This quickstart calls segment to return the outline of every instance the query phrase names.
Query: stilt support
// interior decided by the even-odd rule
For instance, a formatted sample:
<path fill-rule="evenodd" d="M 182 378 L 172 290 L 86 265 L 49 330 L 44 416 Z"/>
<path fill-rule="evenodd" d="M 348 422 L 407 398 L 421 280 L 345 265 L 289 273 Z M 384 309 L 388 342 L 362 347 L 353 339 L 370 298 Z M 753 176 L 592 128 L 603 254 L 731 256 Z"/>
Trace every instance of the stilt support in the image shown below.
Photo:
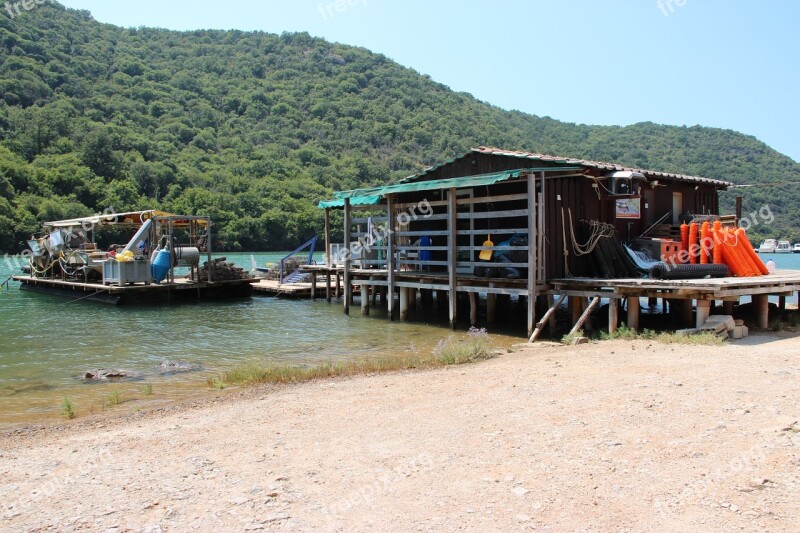
<path fill-rule="evenodd" d="M 591 313 L 594 309 L 599 303 L 601 298 L 598 296 L 592 299 L 590 303 L 584 311 L 580 316 L 577 322 L 569 333 L 569 335 L 573 335 L 577 333 L 581 329 Z"/>
<path fill-rule="evenodd" d="M 769 325 L 769 308 L 768 295 L 754 295 L 753 298 L 757 321 L 757 327 L 760 329 L 768 329 Z"/>
<path fill-rule="evenodd" d="M 550 317 L 555 315 L 555 313 L 558 308 L 562 303 L 567 296 L 562 294 L 557 301 L 553 304 L 543 316 L 541 320 L 536 324 L 534 331 L 529 340 L 529 343 L 533 343 L 538 337 L 545 325 L 550 319 Z"/>
<path fill-rule="evenodd" d="M 640 306 L 640 300 L 638 296 L 629 296 L 627 303 L 627 326 L 630 328 L 639 331 Z"/>
<path fill-rule="evenodd" d="M 696 308 L 695 327 L 699 329 L 703 326 L 710 315 L 711 307 L 711 302 L 706 300 L 698 300 Z"/>

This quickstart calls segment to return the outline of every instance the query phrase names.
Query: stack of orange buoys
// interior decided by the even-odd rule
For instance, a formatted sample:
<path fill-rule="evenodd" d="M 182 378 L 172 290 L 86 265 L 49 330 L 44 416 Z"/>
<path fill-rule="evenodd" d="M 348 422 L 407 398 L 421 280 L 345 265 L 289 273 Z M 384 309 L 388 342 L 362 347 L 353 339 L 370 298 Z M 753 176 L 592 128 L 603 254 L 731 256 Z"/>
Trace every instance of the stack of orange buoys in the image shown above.
<path fill-rule="evenodd" d="M 698 246 L 698 224 L 692 223 L 689 228 L 689 248 L 688 246 L 690 264 L 697 264 L 698 260 L 697 254 Z"/>
<path fill-rule="evenodd" d="M 761 259 L 754 250 L 743 228 L 739 228 L 735 232 L 739 242 L 754 265 L 757 270 L 763 275 L 769 275 L 769 270 Z"/>
<path fill-rule="evenodd" d="M 720 248 L 723 262 L 727 264 L 735 275 L 740 277 L 757 276 L 767 273 L 769 273 L 762 261 L 756 255 L 743 229 L 721 229 L 717 232 L 715 227 L 715 245 Z"/>

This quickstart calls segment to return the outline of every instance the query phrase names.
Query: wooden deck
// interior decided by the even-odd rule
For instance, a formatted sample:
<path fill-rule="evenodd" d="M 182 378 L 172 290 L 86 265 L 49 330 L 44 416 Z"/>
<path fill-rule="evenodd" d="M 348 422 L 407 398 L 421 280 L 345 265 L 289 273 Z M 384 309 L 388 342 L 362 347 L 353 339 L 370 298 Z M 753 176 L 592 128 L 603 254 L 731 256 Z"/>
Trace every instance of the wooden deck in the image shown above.
<path fill-rule="evenodd" d="M 22 290 L 47 294 L 70 298 L 74 301 L 85 300 L 114 304 L 135 304 L 193 300 L 247 297 L 252 294 L 252 285 L 256 280 L 252 279 L 209 282 L 205 281 L 197 282 L 187 279 L 176 279 L 175 283 L 115 285 L 106 285 L 99 283 L 90 283 L 26 276 L 14 276 L 12 280 L 20 282 Z"/>

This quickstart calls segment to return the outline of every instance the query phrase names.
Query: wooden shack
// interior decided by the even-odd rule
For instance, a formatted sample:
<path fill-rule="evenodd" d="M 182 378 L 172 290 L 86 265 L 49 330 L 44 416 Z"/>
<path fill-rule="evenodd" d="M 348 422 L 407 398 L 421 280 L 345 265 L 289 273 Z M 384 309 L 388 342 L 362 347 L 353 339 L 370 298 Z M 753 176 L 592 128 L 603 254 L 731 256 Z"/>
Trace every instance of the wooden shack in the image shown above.
<path fill-rule="evenodd" d="M 459 292 L 467 295 L 471 303 L 471 321 L 475 323 L 476 295 L 485 294 L 490 313 L 498 295 L 512 295 L 527 302 L 528 331 L 532 333 L 536 320 L 536 303 L 539 296 L 554 300 L 556 284 L 561 294 L 588 295 L 585 283 L 573 291 L 563 280 L 587 278 L 587 261 L 580 257 L 578 227 L 582 221 L 599 221 L 613 226 L 623 241 L 630 242 L 644 234 L 654 235 L 655 230 L 673 234 L 684 217 L 719 214 L 718 193 L 733 184 L 703 177 L 624 167 L 618 164 L 483 147 L 476 148 L 457 158 L 390 185 L 337 192 L 333 200 L 319 203 L 326 211 L 327 264 L 319 269 L 327 273 L 327 292 L 330 299 L 332 273 L 344 280 L 344 308 L 349 312 L 354 287 L 360 287 L 362 313 L 369 313 L 370 291 L 385 293 L 390 318 L 394 316 L 395 294 L 399 294 L 400 318 L 404 318 L 420 290 L 449 295 L 450 322 L 455 327 Z M 335 251 L 330 240 L 330 209 L 344 209 L 344 243 Z M 621 291 L 608 292 L 608 280 L 595 284 L 595 292 L 613 299 L 624 297 Z M 487 271 L 486 254 L 503 259 Z"/>

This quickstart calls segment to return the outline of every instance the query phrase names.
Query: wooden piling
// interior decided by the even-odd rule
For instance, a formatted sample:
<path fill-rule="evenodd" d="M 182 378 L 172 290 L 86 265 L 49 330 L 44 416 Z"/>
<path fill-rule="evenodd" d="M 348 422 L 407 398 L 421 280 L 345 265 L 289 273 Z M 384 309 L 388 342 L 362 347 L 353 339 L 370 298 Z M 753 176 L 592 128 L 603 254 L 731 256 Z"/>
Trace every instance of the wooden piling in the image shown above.
<path fill-rule="evenodd" d="M 331 304 L 332 298 L 331 275 L 331 274 L 330 270 L 326 270 L 326 301 Z"/>
<path fill-rule="evenodd" d="M 497 294 L 487 294 L 487 322 L 493 325 L 496 321 Z"/>
<path fill-rule="evenodd" d="M 757 320 L 757 327 L 760 329 L 768 329 L 769 325 L 769 308 L 768 295 L 753 295 L 752 299 Z"/>
<path fill-rule="evenodd" d="M 409 305 L 409 288 L 405 287 L 399 287 L 400 297 L 399 308 L 400 316 L 400 320 L 405 322 L 408 318 Z"/>
<path fill-rule="evenodd" d="M 370 312 L 370 285 L 361 285 L 361 295 L 360 299 L 361 303 L 361 316 L 368 316 Z M 374 279 L 372 276 L 370 279 Z"/>
<path fill-rule="evenodd" d="M 616 298 L 609 298 L 609 305 L 608 316 L 609 320 L 608 329 L 609 334 L 613 334 L 618 328 L 618 320 L 619 300 Z"/>
<path fill-rule="evenodd" d="M 696 305 L 695 328 L 700 328 L 703 326 L 710 315 L 711 307 L 711 302 L 707 300 L 698 300 Z M 687 300 L 690 304 L 691 304 L 691 300 Z"/>
<path fill-rule="evenodd" d="M 640 301 L 639 296 L 630 296 L 627 301 L 627 325 L 628 327 L 638 331 L 639 329 Z"/>
<path fill-rule="evenodd" d="M 470 314 L 470 323 L 472 327 L 476 327 L 478 324 L 478 313 L 477 294 L 473 292 L 469 292 Z"/>
<path fill-rule="evenodd" d="M 448 242 L 447 247 L 449 278 L 449 315 L 450 325 L 452 329 L 456 329 L 457 315 L 457 257 L 456 253 L 457 233 L 457 203 L 456 188 L 451 188 L 448 192 Z"/>

